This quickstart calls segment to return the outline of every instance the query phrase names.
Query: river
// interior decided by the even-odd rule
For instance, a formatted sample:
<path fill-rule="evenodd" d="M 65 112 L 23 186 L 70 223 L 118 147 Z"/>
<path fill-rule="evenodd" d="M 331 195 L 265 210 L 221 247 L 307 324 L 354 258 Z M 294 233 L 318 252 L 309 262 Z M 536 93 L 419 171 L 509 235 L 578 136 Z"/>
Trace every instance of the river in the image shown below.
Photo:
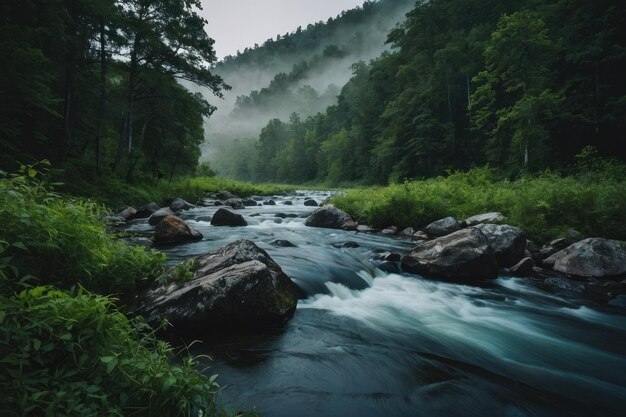
<path fill-rule="evenodd" d="M 207 334 L 196 336 L 205 342 L 192 346 L 192 355 L 210 355 L 214 361 L 201 360 L 201 367 L 211 365 L 208 374 L 217 373 L 224 387 L 220 394 L 224 402 L 244 411 L 254 408 L 266 417 L 482 416 L 622 416 L 626 411 L 626 315 L 621 310 L 598 307 L 583 299 L 566 298 L 544 291 L 536 280 L 502 276 L 481 286 L 460 285 L 425 279 L 414 275 L 383 272 L 375 267 L 374 251 L 406 252 L 413 244 L 405 239 L 381 235 L 305 227 L 304 220 L 315 208 L 303 206 L 305 195 L 321 202 L 329 193 L 303 192 L 299 196 L 273 197 L 277 206 L 265 205 L 238 210 L 250 224 L 246 227 L 212 227 L 209 220 L 216 208 L 193 208 L 180 216 L 204 235 L 203 241 L 165 249 L 171 263 L 215 249 L 237 239 L 250 239 L 266 251 L 308 295 L 300 303 L 293 318 L 282 330 L 246 336 Z M 145 220 L 132 222 L 126 229 L 133 232 L 151 231 Z M 277 239 L 289 240 L 296 247 L 276 247 L 270 243 Z M 346 242 L 357 242 L 357 248 L 336 247 Z M 292 206 L 282 204 L 285 199 L 294 202 Z M 278 218 L 279 213 L 293 217 Z"/>

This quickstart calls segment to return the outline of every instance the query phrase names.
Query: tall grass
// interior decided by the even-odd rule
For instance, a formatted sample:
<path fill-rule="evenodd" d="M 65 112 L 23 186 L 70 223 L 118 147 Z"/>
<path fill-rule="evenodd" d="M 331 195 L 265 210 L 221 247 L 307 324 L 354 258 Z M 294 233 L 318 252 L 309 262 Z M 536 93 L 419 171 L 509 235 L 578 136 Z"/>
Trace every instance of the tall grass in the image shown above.
<path fill-rule="evenodd" d="M 626 240 L 626 223 L 622 220 L 626 209 L 626 179 L 621 169 L 603 172 L 591 171 L 570 176 L 548 171 L 538 175 L 525 176 L 514 181 L 496 179 L 492 170 L 488 168 L 477 168 L 467 172 L 455 172 L 448 176 L 381 187 L 354 189 L 334 198 L 334 204 L 352 215 L 358 220 L 377 227 L 391 226 L 420 228 L 438 219 L 448 216 L 464 219 L 472 215 L 490 211 L 501 211 L 507 218 L 507 223 L 522 228 L 532 240 L 541 243 L 564 234 L 572 228 L 586 236 L 595 236 Z"/>
<path fill-rule="evenodd" d="M 179 197 L 195 203 L 198 198 L 210 192 L 228 191 L 242 197 L 254 195 L 271 195 L 294 190 L 296 186 L 271 184 L 254 184 L 216 177 L 205 177 L 179 178 L 169 182 L 163 179 L 157 183 L 144 179 L 130 185 L 117 177 L 103 177 L 96 179 L 92 177 L 73 177 L 68 179 L 61 189 L 65 193 L 90 199 L 111 207 L 121 207 L 126 205 L 139 206 L 152 201 L 162 204 L 169 199 Z"/>

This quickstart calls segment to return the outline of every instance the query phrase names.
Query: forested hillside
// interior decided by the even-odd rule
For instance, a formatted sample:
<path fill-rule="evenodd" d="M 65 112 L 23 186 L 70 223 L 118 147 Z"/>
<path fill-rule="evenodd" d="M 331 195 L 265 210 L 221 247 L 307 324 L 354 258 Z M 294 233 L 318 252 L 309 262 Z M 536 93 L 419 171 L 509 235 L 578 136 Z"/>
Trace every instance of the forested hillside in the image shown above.
<path fill-rule="evenodd" d="M 120 177 L 130 181 L 137 175 L 152 177 L 194 172 L 204 137 L 203 122 L 216 108 L 202 96 L 190 92 L 178 82 L 184 79 L 204 87 L 213 94 L 220 95 L 226 86 L 210 67 L 216 59 L 212 40 L 205 31 L 206 21 L 196 13 L 201 1 L 81 0 L 66 1 L 6 0 L 0 4 L 0 75 L 0 94 L 3 110 L 0 114 L 0 141 L 4 145 L 0 157 L 0 167 L 9 170 L 16 166 L 16 160 L 27 164 L 45 158 L 52 161 L 55 168 L 64 168 L 69 176 L 80 177 L 101 175 Z"/>
<path fill-rule="evenodd" d="M 215 70 L 233 89 L 224 94 L 224 99 L 218 103 L 218 109 L 207 123 L 207 141 L 204 148 L 204 155 L 219 173 L 231 176 L 251 178 L 248 172 L 240 172 L 241 165 L 232 161 L 243 154 L 250 154 L 263 127 L 274 118 L 288 120 L 291 113 L 296 112 L 302 119 L 324 111 L 328 106 L 336 104 L 340 89 L 351 77 L 351 65 L 361 60 L 369 62 L 390 47 L 385 41 L 389 32 L 404 20 L 405 14 L 414 6 L 414 0 L 381 0 L 377 1 L 367 1 L 360 7 L 344 12 L 335 18 L 298 28 L 291 32 L 246 49 L 235 56 L 229 56 L 217 64 Z"/>
<path fill-rule="evenodd" d="M 624 3 L 614 0 L 587 1 L 577 0 L 482 1 L 452 0 L 435 0 L 418 3 L 401 26 L 389 32 L 388 41 L 393 48 L 370 63 L 360 62 L 352 66 L 353 76 L 342 89 L 337 102 L 318 114 L 310 116 L 299 114 L 297 105 L 292 116 L 269 121 L 255 142 L 237 141 L 237 153 L 221 162 L 232 166 L 228 173 L 244 179 L 301 182 L 311 181 L 381 183 L 442 174 L 449 169 L 463 169 L 488 164 L 507 176 L 563 166 L 586 146 L 593 146 L 606 156 L 626 158 L 623 134 L 626 123 L 626 48 L 626 13 Z M 267 92 L 261 92 L 239 101 L 240 107 L 263 100 Z"/>

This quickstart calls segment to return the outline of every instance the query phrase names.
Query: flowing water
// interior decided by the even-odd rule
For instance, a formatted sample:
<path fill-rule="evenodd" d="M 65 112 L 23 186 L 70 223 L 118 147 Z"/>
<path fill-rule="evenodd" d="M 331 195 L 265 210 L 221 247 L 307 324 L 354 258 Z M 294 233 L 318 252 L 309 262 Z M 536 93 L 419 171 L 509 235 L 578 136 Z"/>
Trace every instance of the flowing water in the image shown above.
<path fill-rule="evenodd" d="M 208 374 L 218 373 L 224 388 L 221 395 L 225 402 L 245 411 L 254 408 L 267 417 L 361 416 L 626 416 L 626 316 L 622 310 L 601 308 L 581 299 L 564 298 L 544 291 L 536 280 L 502 277 L 480 286 L 467 286 L 425 279 L 415 275 L 381 272 L 372 259 L 375 251 L 407 252 L 412 242 L 389 236 L 304 227 L 304 220 L 315 208 L 303 206 L 304 196 L 274 198 L 278 205 L 252 207 L 237 211 L 247 219 L 249 227 L 212 227 L 208 219 L 216 208 L 195 208 L 180 216 L 205 235 L 204 241 L 165 249 L 173 263 L 190 256 L 201 254 L 237 239 L 248 238 L 267 251 L 308 296 L 299 302 L 294 318 L 280 331 L 247 336 L 197 335 L 206 342 L 192 347 L 192 353 L 212 356 Z M 152 230 L 145 221 L 136 221 L 127 228 L 139 232 Z M 270 243 L 278 238 L 290 241 L 297 247 L 275 247 Z M 329 196 L 325 193 L 307 193 L 318 202 Z M 337 248 L 347 241 L 359 243 L 359 248 Z M 274 216 L 279 213 L 294 216 L 282 220 Z M 282 205 L 283 200 L 292 200 L 293 206 Z"/>

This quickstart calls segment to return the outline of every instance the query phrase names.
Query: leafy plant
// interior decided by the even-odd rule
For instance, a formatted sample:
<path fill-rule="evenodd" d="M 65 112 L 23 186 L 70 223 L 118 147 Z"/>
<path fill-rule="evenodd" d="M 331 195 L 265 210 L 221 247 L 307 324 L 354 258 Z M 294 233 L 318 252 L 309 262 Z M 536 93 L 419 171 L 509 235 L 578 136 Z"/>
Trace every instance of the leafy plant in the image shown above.
<path fill-rule="evenodd" d="M 128 245 L 108 233 L 102 220 L 108 213 L 104 207 L 89 201 L 62 197 L 51 190 L 51 186 L 38 168 L 46 168 L 45 164 L 23 166 L 19 173 L 10 175 L 5 174 L 0 176 L 0 229 L 3 242 L 3 257 L 9 257 L 9 268 L 26 275 L 36 276 L 42 283 L 53 283 L 61 287 L 68 288 L 78 283 L 89 289 L 103 293 L 127 293 L 133 291 L 139 279 L 158 276 L 163 269 L 165 258 L 163 254 Z"/>
<path fill-rule="evenodd" d="M 48 287 L 36 287 L 9 297 L 0 295 L 0 363 L 3 370 L 0 374 L 0 389 L 4 395 L 0 406 L 0 415 L 11 415 L 18 411 L 21 415 L 146 416 L 220 416 L 226 415 L 214 398 L 217 390 L 216 376 L 206 377 L 197 371 L 197 360 L 189 357 L 182 359 L 176 366 L 171 364 L 174 352 L 169 344 L 155 339 L 146 324 L 138 320 L 130 320 L 116 309 L 111 298 L 95 295 L 80 288 L 70 294 Z"/>

